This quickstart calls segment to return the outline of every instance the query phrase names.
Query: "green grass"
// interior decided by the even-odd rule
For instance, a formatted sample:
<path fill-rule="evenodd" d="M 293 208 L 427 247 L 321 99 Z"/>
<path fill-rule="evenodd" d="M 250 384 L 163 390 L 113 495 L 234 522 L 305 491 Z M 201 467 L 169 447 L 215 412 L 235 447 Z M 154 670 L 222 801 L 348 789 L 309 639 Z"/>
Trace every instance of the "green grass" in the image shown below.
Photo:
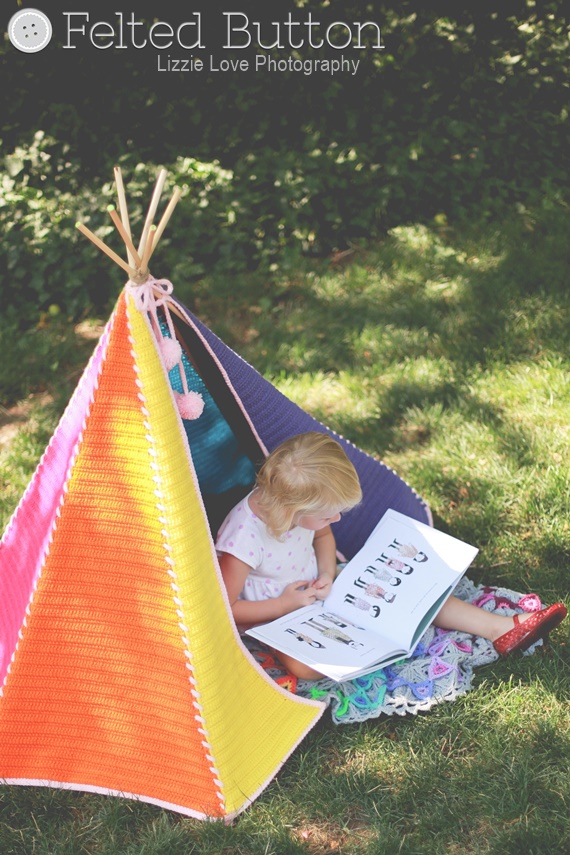
<path fill-rule="evenodd" d="M 546 602 L 567 597 L 570 554 L 569 380 L 570 292 L 568 285 L 568 213 L 563 209 L 522 215 L 511 222 L 461 230 L 413 225 L 394 229 L 381 244 L 356 246 L 349 259 L 291 263 L 268 281 L 255 275 L 174 285 L 177 295 L 292 399 L 366 450 L 386 461 L 431 503 L 437 526 L 481 547 L 471 578 L 526 592 L 536 590 Z M 340 853 L 428 855 L 505 853 L 563 855 L 570 851 L 570 648 L 568 623 L 557 629 L 550 644 L 533 656 L 501 661 L 478 672 L 474 690 L 460 700 L 415 717 L 385 719 L 337 728 L 324 716 L 255 804 L 231 825 L 200 823 L 147 805 L 97 796 L 13 787 L 0 789 L 0 852 L 104 855 Z M 0 460 L 3 523 L 14 509 L 77 378 L 77 360 L 86 361 L 85 346 L 73 331 L 44 318 L 42 370 L 37 366 L 17 385 L 23 351 L 4 347 L 5 407 L 32 391 L 50 390 L 55 402 L 38 412 Z"/>

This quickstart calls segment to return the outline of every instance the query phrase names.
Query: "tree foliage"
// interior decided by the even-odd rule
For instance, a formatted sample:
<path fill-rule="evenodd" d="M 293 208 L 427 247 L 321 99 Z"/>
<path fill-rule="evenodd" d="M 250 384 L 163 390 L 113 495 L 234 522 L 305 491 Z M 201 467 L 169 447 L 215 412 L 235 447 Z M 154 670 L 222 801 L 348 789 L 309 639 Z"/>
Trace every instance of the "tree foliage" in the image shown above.
<path fill-rule="evenodd" d="M 233 271 L 279 263 L 288 252 L 325 253 L 359 239 L 378 236 L 393 224 L 439 216 L 451 219 L 503 216 L 515 206 L 568 197 L 568 97 L 569 93 L 568 18 L 562 1 L 506 0 L 496 12 L 479 3 L 466 11 L 449 2 L 360 4 L 355 2 L 329 3 L 308 0 L 274 3 L 269 17 L 263 3 L 245 0 L 239 6 L 253 21 L 283 20 L 288 12 L 326 22 L 375 20 L 382 25 L 385 50 L 352 51 L 361 61 L 359 73 L 243 72 L 160 73 L 146 51 L 63 50 L 57 43 L 36 55 L 18 54 L 7 41 L 0 50 L 4 161 L 0 181 L 0 216 L 3 238 L 0 250 L 0 277 L 14 295 L 13 306 L 32 304 L 41 310 L 54 301 L 76 316 L 88 304 L 103 305 L 112 296 L 107 263 L 72 227 L 79 218 L 108 240 L 113 227 L 103 211 L 115 194 L 110 182 L 114 163 L 122 166 L 130 197 L 145 209 L 158 164 L 168 167 L 170 184 L 181 183 L 185 193 L 164 240 L 164 269 L 193 277 L 213 267 Z M 202 8 L 206 34 L 214 33 L 219 9 L 194 3 L 192 10 Z M 137 16 L 150 22 L 157 14 L 154 3 L 137 3 Z M 92 19 L 112 20 L 113 7 L 98 3 Z M 162 17 L 188 19 L 188 10 L 175 13 L 165 2 Z M 232 54 L 250 58 L 254 50 Z M 318 55 L 307 48 L 302 58 Z M 274 57 L 295 52 L 275 50 Z"/>

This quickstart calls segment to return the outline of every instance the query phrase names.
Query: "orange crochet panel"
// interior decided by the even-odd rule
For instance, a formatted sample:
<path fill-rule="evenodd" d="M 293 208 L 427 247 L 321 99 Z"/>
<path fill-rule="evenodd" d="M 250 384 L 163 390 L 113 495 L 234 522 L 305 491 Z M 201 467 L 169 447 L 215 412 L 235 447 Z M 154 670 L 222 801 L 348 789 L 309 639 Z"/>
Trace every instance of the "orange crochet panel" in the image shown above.
<path fill-rule="evenodd" d="M 41 576 L 32 611 L 10 678 L 0 725 L 4 775 L 85 784 L 143 794 L 152 779 L 156 798 L 184 803 L 190 780 L 200 802 L 213 813 L 220 808 L 191 705 L 185 659 L 168 574 L 155 574 L 156 565 L 164 565 L 164 550 L 156 496 L 143 487 L 150 460 L 126 324 L 125 306 L 120 307 L 107 357 L 112 370 L 103 372 L 68 487 L 54 541 Z M 10 724 L 17 719 L 20 723 L 17 740 Z"/>

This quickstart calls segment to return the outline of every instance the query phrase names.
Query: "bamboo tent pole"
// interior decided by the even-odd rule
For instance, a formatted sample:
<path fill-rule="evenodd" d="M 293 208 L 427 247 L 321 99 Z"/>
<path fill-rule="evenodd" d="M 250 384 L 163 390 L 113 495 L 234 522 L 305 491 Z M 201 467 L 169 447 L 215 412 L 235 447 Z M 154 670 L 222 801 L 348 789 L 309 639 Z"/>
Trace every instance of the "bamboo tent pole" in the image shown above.
<path fill-rule="evenodd" d="M 128 209 L 123 182 L 121 168 L 115 165 L 114 170 L 115 181 L 118 199 L 119 209 L 123 226 L 128 237 L 132 240 L 132 236 L 129 219 Z M 127 247 L 128 262 L 133 268 L 137 262 L 135 258 Z"/>
<path fill-rule="evenodd" d="M 156 230 L 151 251 L 149 255 L 149 260 L 152 255 L 165 228 L 181 196 L 181 189 L 175 186 L 173 194 L 165 210 Z"/>
<path fill-rule="evenodd" d="M 147 241 L 146 239 L 144 250 L 139 269 L 142 276 L 148 275 L 148 262 L 156 239 L 155 235 L 156 231 L 156 226 L 152 225 L 148 232 Z"/>
<path fill-rule="evenodd" d="M 111 249 L 87 227 L 80 222 L 76 222 L 76 228 L 80 231 L 87 237 L 116 263 L 129 274 L 131 279 L 137 275 L 137 271 L 129 266 L 120 256 Z"/>
<path fill-rule="evenodd" d="M 153 224 L 153 218 L 156 212 L 167 175 L 166 169 L 161 169 L 158 175 L 144 225 L 138 250 L 133 243 L 126 198 L 120 167 L 114 166 L 120 218 L 113 204 L 108 206 L 107 210 L 125 245 L 127 251 L 128 263 L 109 247 L 86 226 L 78 221 L 75 226 L 100 249 L 126 272 L 132 282 L 140 284 L 147 280 L 149 276 L 148 263 L 182 194 L 180 187 L 175 187 L 171 198 L 157 226 Z"/>
<path fill-rule="evenodd" d="M 109 205 L 107 209 L 115 225 L 125 244 L 130 259 L 132 258 L 134 267 L 140 268 L 141 264 L 141 260 L 132 242 L 131 236 L 127 232 L 113 205 Z"/>
<path fill-rule="evenodd" d="M 147 214 L 138 248 L 138 255 L 143 256 L 149 232 L 154 219 L 162 191 L 167 175 L 167 170 L 163 168 L 159 172 L 158 176 Z"/>

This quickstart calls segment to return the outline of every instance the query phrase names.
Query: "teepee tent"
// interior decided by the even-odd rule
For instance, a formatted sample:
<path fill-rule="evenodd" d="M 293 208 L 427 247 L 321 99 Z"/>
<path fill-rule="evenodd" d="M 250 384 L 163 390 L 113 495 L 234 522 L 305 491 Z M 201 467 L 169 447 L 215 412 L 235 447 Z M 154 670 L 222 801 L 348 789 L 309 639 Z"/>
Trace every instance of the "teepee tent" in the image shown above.
<path fill-rule="evenodd" d="M 7 528 L 0 546 L 0 780 L 12 784 L 52 786 L 135 798 L 200 818 L 232 818 L 252 802 L 323 713 L 323 704 L 294 696 L 271 680 L 248 653 L 235 629 L 218 566 L 212 534 L 230 506 L 246 493 L 263 458 L 285 438 L 306 430 L 328 430 L 288 399 L 229 348 L 172 296 L 170 283 L 150 276 L 148 263 L 180 194 L 176 189 L 156 229 L 153 225 L 166 173 L 160 172 L 137 250 L 133 244 L 120 170 L 115 173 L 121 217 L 110 211 L 128 252 L 125 262 L 82 225 L 78 227 L 129 273 L 129 279 L 92 357 Z M 359 471 L 364 497 L 362 505 L 335 527 L 339 550 L 353 556 L 388 506 L 429 523 L 429 508 L 395 473 L 334 433 Z"/>

